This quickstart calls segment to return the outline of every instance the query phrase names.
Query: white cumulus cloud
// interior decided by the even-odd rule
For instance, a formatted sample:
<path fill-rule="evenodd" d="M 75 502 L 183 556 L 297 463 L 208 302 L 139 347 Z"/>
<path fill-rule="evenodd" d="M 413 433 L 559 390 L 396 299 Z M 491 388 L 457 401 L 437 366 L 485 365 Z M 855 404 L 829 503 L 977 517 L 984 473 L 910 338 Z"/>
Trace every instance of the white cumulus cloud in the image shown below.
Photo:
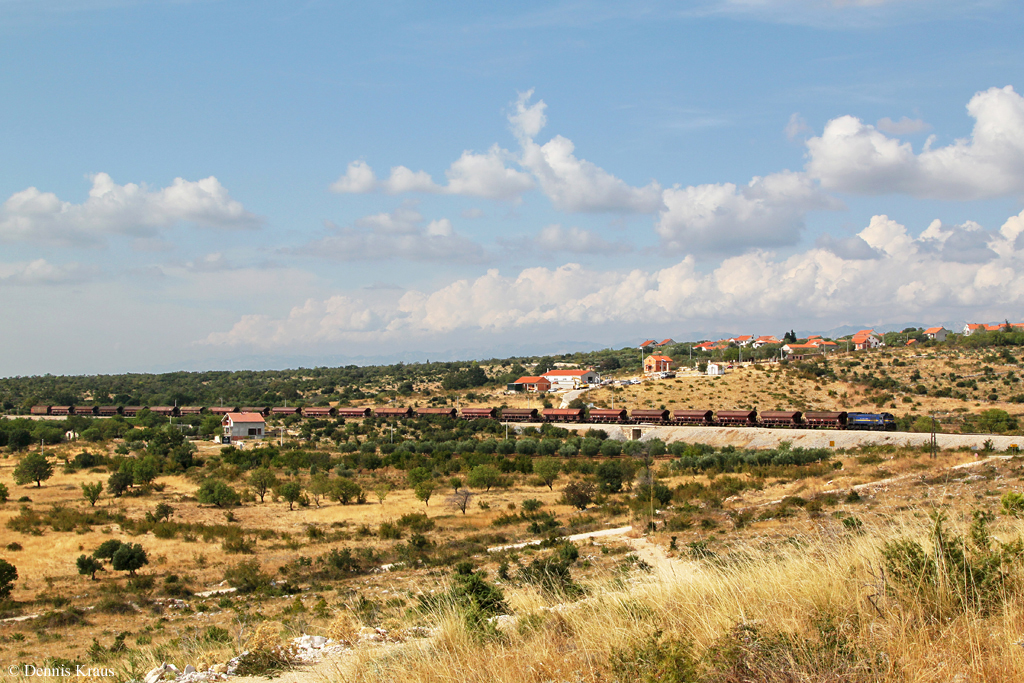
<path fill-rule="evenodd" d="M 614 211 L 642 213 L 654 213 L 662 207 L 661 187 L 655 180 L 643 187 L 633 187 L 596 165 L 576 156 L 573 142 L 559 134 L 541 146 L 533 140 L 546 123 L 543 101 L 531 104 L 532 90 L 521 94 L 516 104 L 516 111 L 508 117 L 513 130 L 519 139 L 521 147 L 520 164 L 536 177 L 542 191 L 558 210 L 573 212 L 591 212 Z"/>
<path fill-rule="evenodd" d="M 655 227 L 665 246 L 678 251 L 740 251 L 753 247 L 769 247 L 795 244 L 804 228 L 804 215 L 808 210 L 838 208 L 838 203 L 826 195 L 804 174 L 785 171 L 762 177 L 756 177 L 743 187 L 728 183 L 669 188 L 664 191 L 664 208 Z"/>
<path fill-rule="evenodd" d="M 153 237 L 162 229 L 184 222 L 215 228 L 250 228 L 259 225 L 260 219 L 235 200 L 214 176 L 194 182 L 176 178 L 170 186 L 156 190 L 132 183 L 118 186 L 106 172 L 92 176 L 92 187 L 85 202 L 78 204 L 60 200 L 55 194 L 31 187 L 14 194 L 0 206 L 0 240 L 15 241 L 33 241 L 61 244 L 79 244 L 98 243 L 104 236 L 117 234 L 139 237 Z"/>
<path fill-rule="evenodd" d="M 1009 86 L 1003 88 L 994 88 L 975 94 L 967 105 L 968 114 L 976 121 L 970 138 L 958 140 L 949 145 L 933 149 L 931 138 L 920 153 L 915 153 L 910 144 L 887 136 L 879 129 L 851 116 L 843 116 L 829 121 L 822 135 L 807 140 L 808 155 L 807 172 L 827 189 L 866 194 L 904 193 L 915 197 L 969 200 L 1024 194 L 1024 99 Z"/>
<path fill-rule="evenodd" d="M 531 177 L 506 165 L 513 157 L 508 151 L 494 145 L 486 153 L 480 154 L 467 150 L 444 172 L 449 183 L 444 186 L 436 184 L 430 174 L 424 171 L 413 171 L 404 166 L 393 167 L 387 179 L 379 180 L 370 166 L 361 160 L 350 162 L 345 174 L 330 186 L 331 191 L 338 193 L 360 193 L 383 192 L 394 195 L 415 192 L 458 195 L 500 200 L 518 200 L 523 193 L 533 188 L 536 184 Z"/>

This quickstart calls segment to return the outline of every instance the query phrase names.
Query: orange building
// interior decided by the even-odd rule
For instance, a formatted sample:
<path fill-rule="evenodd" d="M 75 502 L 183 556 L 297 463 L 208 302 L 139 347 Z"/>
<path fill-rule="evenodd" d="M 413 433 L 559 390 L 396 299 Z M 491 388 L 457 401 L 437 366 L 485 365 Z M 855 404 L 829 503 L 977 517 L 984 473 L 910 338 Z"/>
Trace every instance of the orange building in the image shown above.
<path fill-rule="evenodd" d="M 670 371 L 673 360 L 669 357 L 661 355 L 652 355 L 644 358 L 644 372 L 647 373 Z"/>

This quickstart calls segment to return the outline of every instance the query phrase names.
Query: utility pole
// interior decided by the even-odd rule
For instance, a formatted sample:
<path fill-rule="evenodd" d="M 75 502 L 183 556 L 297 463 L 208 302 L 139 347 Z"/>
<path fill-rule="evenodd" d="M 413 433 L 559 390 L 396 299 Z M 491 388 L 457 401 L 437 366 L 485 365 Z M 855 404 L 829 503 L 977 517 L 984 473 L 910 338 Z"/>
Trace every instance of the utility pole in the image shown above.
<path fill-rule="evenodd" d="M 933 459 L 937 457 L 937 445 L 936 428 L 937 422 L 934 413 L 931 417 L 931 427 L 930 442 L 929 444 L 931 456 Z"/>

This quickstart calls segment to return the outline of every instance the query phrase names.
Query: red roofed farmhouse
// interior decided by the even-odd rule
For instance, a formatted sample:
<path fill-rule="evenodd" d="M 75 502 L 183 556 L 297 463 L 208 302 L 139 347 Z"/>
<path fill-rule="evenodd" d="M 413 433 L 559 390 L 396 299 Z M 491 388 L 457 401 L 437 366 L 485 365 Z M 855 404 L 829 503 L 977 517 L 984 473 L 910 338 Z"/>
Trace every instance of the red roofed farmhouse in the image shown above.
<path fill-rule="evenodd" d="M 261 440 L 264 436 L 266 424 L 263 416 L 257 413 L 227 413 L 222 419 L 223 434 L 222 443 L 229 443 L 248 440 Z"/>
<path fill-rule="evenodd" d="M 525 391 L 543 393 L 551 390 L 551 384 L 549 380 L 542 376 L 538 377 L 530 376 L 525 376 L 519 378 L 508 386 L 509 389 L 515 391 Z"/>

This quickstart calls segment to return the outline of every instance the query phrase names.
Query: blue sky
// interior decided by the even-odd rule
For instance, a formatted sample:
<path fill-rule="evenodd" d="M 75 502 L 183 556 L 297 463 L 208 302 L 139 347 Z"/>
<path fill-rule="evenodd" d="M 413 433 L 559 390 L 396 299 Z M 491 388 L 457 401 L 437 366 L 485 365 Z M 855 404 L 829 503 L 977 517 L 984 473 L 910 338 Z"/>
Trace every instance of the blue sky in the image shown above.
<path fill-rule="evenodd" d="M 274 367 L 395 358 L 474 357 L 628 342 L 651 336 L 684 339 L 917 321 L 943 323 L 1024 318 L 1024 113 L 1021 3 L 992 0 L 712 0 L 670 3 L 386 3 L 81 0 L 0 0 L 0 375 L 221 367 Z"/>

